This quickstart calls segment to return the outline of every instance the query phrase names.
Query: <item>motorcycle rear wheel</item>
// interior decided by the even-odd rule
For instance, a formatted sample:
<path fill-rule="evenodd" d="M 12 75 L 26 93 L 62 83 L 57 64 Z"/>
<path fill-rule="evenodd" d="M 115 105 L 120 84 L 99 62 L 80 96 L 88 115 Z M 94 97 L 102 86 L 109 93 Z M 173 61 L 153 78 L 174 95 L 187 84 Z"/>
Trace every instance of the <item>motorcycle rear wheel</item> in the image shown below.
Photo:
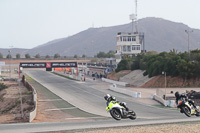
<path fill-rule="evenodd" d="M 136 114 L 133 110 L 129 117 L 131 120 L 135 120 L 136 118 Z"/>
<path fill-rule="evenodd" d="M 199 117 L 200 115 L 200 113 L 198 109 L 196 109 L 196 116 Z"/>
<path fill-rule="evenodd" d="M 112 109 L 110 112 L 111 116 L 116 120 L 121 120 L 121 115 L 119 111 L 120 110 Z"/>

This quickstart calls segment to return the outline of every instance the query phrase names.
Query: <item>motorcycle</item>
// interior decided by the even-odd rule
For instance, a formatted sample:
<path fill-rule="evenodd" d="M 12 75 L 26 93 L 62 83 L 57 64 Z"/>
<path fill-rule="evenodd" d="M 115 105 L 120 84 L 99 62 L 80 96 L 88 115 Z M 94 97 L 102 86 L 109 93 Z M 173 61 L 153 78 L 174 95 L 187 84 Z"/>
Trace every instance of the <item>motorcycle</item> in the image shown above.
<path fill-rule="evenodd" d="M 126 111 L 126 109 L 117 102 L 115 101 L 111 101 L 107 107 L 106 106 L 106 111 L 109 112 L 110 112 L 110 114 L 115 120 L 119 120 L 128 118 L 132 120 L 136 119 L 136 113 L 133 111 L 132 110 Z"/>
<path fill-rule="evenodd" d="M 196 108 L 191 104 L 187 101 L 183 99 L 181 100 L 179 100 L 178 103 L 177 107 L 180 108 L 180 112 L 185 114 L 186 116 L 191 117 L 193 115 L 200 116 L 200 111 L 199 113 L 198 107 Z"/>

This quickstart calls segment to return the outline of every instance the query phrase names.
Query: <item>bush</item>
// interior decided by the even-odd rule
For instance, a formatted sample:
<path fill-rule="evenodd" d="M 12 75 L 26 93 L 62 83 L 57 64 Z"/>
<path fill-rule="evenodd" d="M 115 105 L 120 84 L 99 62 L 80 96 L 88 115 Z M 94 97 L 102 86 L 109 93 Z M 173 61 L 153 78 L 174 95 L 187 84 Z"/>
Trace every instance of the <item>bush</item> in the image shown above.
<path fill-rule="evenodd" d="M 9 88 L 7 86 L 2 83 L 0 83 L 0 91 L 4 89 Z"/>
<path fill-rule="evenodd" d="M 124 59 L 120 61 L 118 65 L 116 70 L 114 71 L 118 72 L 122 70 L 130 70 L 129 65 L 129 63 L 130 61 L 126 59 Z"/>

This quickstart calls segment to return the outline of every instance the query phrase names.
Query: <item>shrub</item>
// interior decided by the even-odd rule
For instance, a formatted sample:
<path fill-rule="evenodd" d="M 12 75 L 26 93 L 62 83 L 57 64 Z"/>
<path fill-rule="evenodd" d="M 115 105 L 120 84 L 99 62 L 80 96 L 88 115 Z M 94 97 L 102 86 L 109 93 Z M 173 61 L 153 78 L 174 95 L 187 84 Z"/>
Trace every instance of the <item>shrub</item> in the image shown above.
<path fill-rule="evenodd" d="M 4 89 L 9 88 L 5 85 L 4 84 L 4 83 L 0 83 L 0 91 Z"/>

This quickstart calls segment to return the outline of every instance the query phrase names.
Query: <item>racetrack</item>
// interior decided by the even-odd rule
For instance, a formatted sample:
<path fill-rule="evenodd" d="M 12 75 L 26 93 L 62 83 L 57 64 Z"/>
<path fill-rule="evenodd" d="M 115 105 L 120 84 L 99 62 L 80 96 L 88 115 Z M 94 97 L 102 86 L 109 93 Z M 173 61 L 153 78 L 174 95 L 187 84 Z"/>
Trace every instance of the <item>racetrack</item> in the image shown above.
<path fill-rule="evenodd" d="M 103 97 L 106 93 L 101 90 L 95 89 L 77 81 L 73 81 L 53 74 L 52 73 L 40 70 L 28 70 L 30 71 L 26 71 L 26 73 L 44 86 L 54 93 L 73 105 L 87 112 L 98 115 L 107 117 L 111 115 L 105 111 L 105 101 Z M 179 111 L 159 108 L 151 106 L 147 106 L 142 104 L 137 103 L 133 101 L 127 100 L 128 96 L 122 95 L 118 95 L 117 100 L 126 102 L 129 108 L 134 110 L 137 114 L 137 118 L 150 119 L 168 119 L 181 118 L 186 117 L 178 112 Z M 110 92 L 111 94 L 114 92 Z"/>
<path fill-rule="evenodd" d="M 94 88 L 89 87 L 86 83 L 83 83 L 78 81 L 74 81 L 55 75 L 50 72 L 39 70 L 26 70 L 26 73 L 41 84 L 60 97 L 75 106 L 85 111 L 95 115 L 94 117 L 101 117 L 106 119 L 88 121 L 76 122 L 52 123 L 40 123 L 12 124 L 8 124 L 0 125 L 1 133 L 4 132 L 35 132 L 50 131 L 67 130 L 80 129 L 91 128 L 106 127 L 123 126 L 140 125 L 147 124 L 162 123 L 184 121 L 188 121 L 199 120 L 199 118 L 189 118 L 175 110 L 164 109 L 151 106 L 147 106 L 139 103 L 137 103 L 130 99 L 130 97 L 122 94 L 118 94 L 114 92 L 107 90 L 101 90 Z M 106 105 L 103 96 L 108 92 L 113 95 L 115 95 L 118 100 L 126 102 L 129 108 L 134 110 L 137 115 L 137 119 L 133 121 L 128 119 L 126 120 L 117 121 L 113 119 L 109 119 L 105 117 L 110 117 L 109 113 L 107 113 L 105 109 Z M 79 118 L 79 114 L 75 115 Z M 91 116 L 85 116 L 89 118 Z"/>

